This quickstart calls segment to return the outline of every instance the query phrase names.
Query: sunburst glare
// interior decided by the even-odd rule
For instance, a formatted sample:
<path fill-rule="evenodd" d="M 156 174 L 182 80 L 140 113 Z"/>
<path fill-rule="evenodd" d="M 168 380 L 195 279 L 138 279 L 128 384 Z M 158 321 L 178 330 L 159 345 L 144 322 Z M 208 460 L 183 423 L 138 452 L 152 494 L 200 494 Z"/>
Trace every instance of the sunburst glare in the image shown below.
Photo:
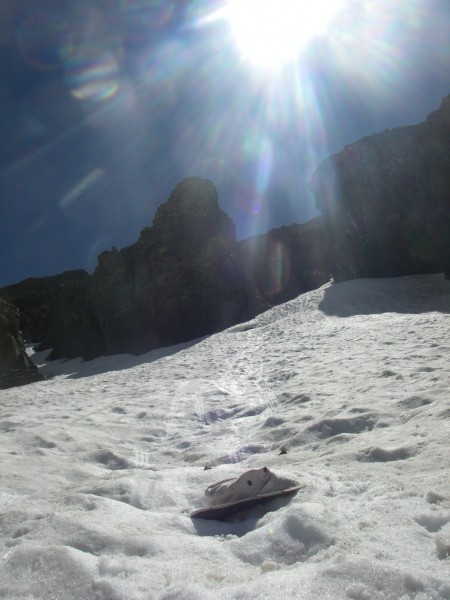
<path fill-rule="evenodd" d="M 225 9 L 225 14 L 230 24 L 235 41 L 244 58 L 255 65 L 269 70 L 278 69 L 287 63 L 296 59 L 301 48 L 316 36 L 325 33 L 343 5 L 343 0 L 315 0 L 314 2 L 302 0 L 229 0 Z"/>

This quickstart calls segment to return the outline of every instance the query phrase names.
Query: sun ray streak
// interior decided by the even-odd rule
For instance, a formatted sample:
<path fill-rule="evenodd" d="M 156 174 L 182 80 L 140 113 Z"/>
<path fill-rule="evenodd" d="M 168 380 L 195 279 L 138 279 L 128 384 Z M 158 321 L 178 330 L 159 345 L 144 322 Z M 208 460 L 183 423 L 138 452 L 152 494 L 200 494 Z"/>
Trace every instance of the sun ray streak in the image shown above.
<path fill-rule="evenodd" d="M 317 0 L 313 2 L 301 2 L 297 0 L 229 0 L 225 12 L 226 17 L 230 24 L 235 41 L 244 58 L 255 65 L 271 70 L 277 70 L 285 64 L 294 61 L 297 57 L 301 48 L 315 37 L 324 33 L 328 28 L 342 7 L 343 0 Z"/>

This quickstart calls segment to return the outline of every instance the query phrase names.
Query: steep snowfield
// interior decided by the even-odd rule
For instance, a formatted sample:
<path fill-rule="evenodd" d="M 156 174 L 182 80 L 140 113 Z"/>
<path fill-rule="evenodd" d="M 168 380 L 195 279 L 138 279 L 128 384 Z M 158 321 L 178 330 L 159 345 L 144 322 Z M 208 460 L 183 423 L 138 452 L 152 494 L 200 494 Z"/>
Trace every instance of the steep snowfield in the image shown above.
<path fill-rule="evenodd" d="M 192 344 L 158 351 L 140 357 L 116 356 L 85 363 L 76 360 L 49 362 L 43 369 L 55 376 L 47 381 L 0 392 L 0 597 L 11 599 L 246 599 L 450 599 L 450 282 L 438 275 L 382 280 L 362 280 L 326 286 L 269 311 L 254 320 Z M 190 512 L 203 505 L 203 491 L 210 483 L 264 466 L 298 480 L 303 486 L 296 496 L 251 510 L 243 520 L 225 523 L 189 519 Z M 42 365 L 45 357 L 35 354 L 34 359 Z"/>

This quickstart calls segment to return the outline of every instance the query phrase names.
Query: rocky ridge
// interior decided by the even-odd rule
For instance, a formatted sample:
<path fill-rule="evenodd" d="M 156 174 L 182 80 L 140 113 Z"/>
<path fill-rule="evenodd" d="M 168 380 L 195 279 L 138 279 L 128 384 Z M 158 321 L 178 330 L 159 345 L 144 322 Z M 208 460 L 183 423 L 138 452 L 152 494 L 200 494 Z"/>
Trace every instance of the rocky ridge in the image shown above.
<path fill-rule="evenodd" d="M 136 243 L 126 248 L 104 252 L 98 258 L 98 267 L 92 275 L 77 270 L 51 277 L 27 280 L 0 290 L 0 296 L 18 307 L 22 315 L 23 327 L 27 339 L 40 343 L 39 349 L 51 349 L 51 358 L 83 356 L 87 360 L 103 354 L 125 353 L 142 353 L 158 347 L 179 343 L 218 331 L 236 323 L 247 320 L 269 307 L 246 272 L 239 257 L 233 222 L 219 207 L 216 189 L 210 181 L 195 177 L 186 179 L 177 186 L 167 201 L 158 208 L 152 226 L 144 229 Z"/>
<path fill-rule="evenodd" d="M 312 177 L 311 187 L 316 199 L 317 208 L 323 215 L 327 230 L 334 276 L 337 281 L 366 277 L 387 277 L 444 271 L 450 274 L 450 95 L 443 100 L 439 109 L 431 114 L 426 121 L 417 125 L 399 128 L 372 135 L 346 147 L 340 152 L 324 161 Z"/>
<path fill-rule="evenodd" d="M 178 343 L 215 332 L 252 317 L 271 306 L 291 299 L 324 283 L 333 275 L 336 281 L 367 277 L 386 277 L 443 271 L 450 276 L 450 95 L 425 122 L 415 126 L 403 127 L 364 138 L 324 161 L 312 177 L 311 184 L 321 216 L 307 223 L 274 229 L 263 235 L 237 242 L 233 222 L 219 207 L 216 189 L 211 182 L 195 177 L 186 179 L 177 186 L 166 203 L 159 207 L 151 227 L 144 228 L 137 243 L 120 250 L 115 248 L 98 256 L 98 266 L 92 276 L 83 271 L 72 271 L 50 277 L 29 280 L 0 289 L 0 297 L 20 308 L 22 330 L 26 340 L 41 341 L 39 349 L 52 349 L 51 357 L 82 357 L 89 359 L 99 355 L 126 352 L 139 354 L 157 347 Z"/>

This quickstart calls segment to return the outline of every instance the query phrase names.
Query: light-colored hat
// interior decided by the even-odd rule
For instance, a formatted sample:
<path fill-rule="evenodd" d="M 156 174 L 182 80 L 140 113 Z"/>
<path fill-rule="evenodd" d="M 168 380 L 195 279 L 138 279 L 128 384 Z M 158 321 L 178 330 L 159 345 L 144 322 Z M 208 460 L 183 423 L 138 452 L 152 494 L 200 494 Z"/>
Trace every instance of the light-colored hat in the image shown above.
<path fill-rule="evenodd" d="M 235 478 L 226 479 L 211 485 L 205 491 L 206 500 L 209 507 L 194 511 L 190 516 L 195 518 L 222 519 L 277 496 L 290 494 L 299 490 L 300 486 L 296 480 L 277 475 L 264 466 L 260 469 L 250 470 Z"/>

